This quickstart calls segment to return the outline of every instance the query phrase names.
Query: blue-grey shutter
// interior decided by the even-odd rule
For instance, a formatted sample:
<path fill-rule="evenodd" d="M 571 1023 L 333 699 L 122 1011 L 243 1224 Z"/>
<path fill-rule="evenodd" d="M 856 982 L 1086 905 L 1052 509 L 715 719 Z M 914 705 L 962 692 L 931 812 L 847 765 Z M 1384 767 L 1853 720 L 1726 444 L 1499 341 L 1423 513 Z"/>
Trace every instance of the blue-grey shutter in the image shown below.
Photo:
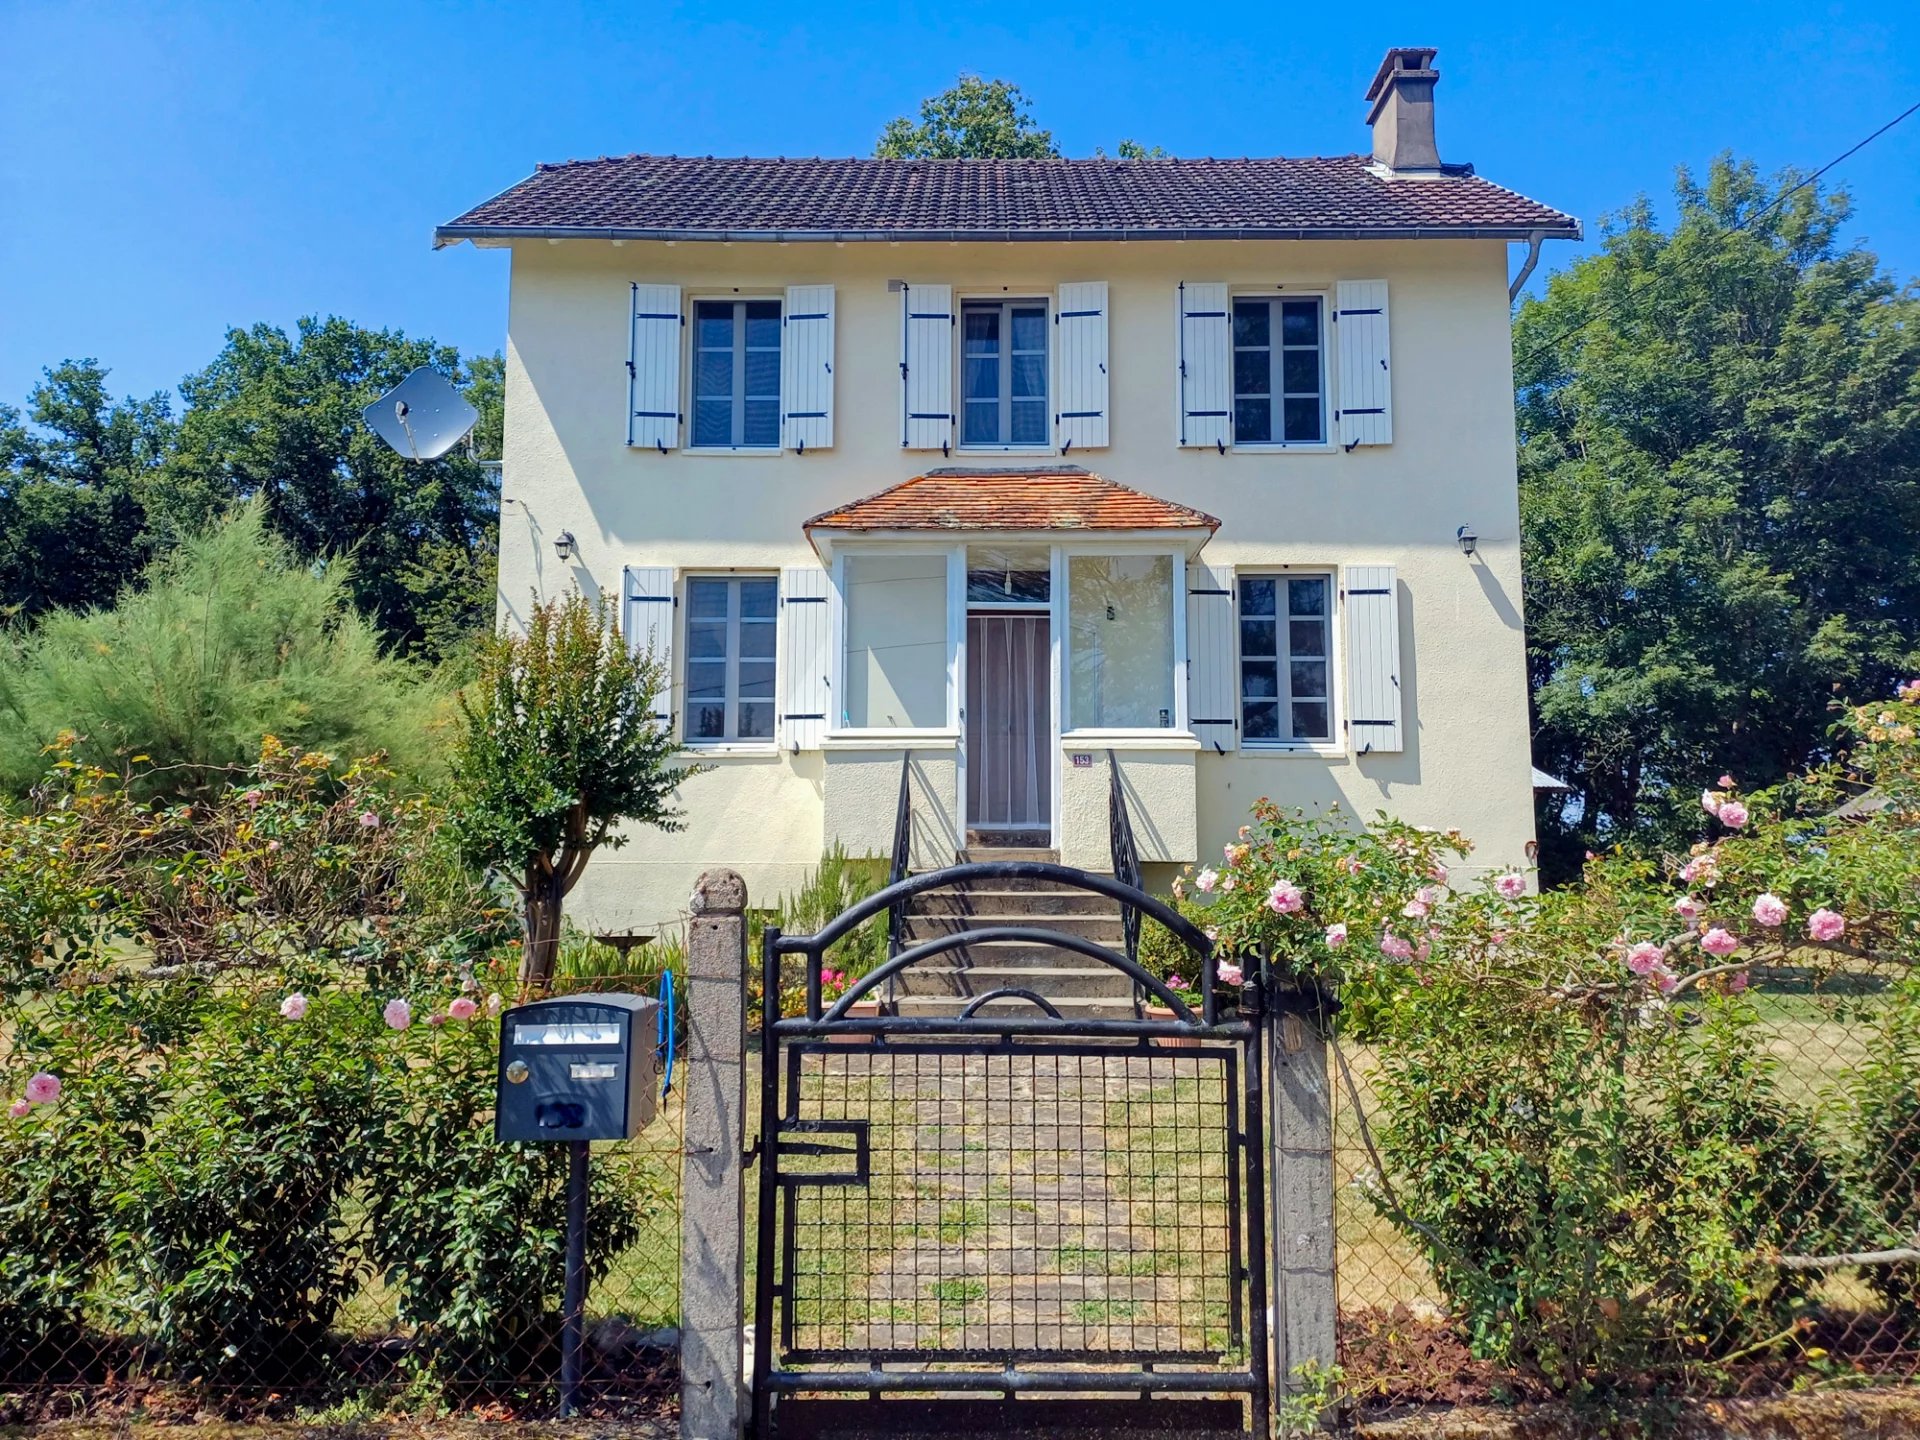
<path fill-rule="evenodd" d="M 1183 282 L 1177 289 L 1178 320 L 1177 345 L 1177 387 L 1179 444 L 1184 447 L 1218 447 L 1231 443 L 1231 337 L 1228 286 L 1220 282 Z"/>
<path fill-rule="evenodd" d="M 664 451 L 678 448 L 681 420 L 682 316 L 679 285 L 633 284 L 631 290 L 627 441 L 628 445 Z"/>

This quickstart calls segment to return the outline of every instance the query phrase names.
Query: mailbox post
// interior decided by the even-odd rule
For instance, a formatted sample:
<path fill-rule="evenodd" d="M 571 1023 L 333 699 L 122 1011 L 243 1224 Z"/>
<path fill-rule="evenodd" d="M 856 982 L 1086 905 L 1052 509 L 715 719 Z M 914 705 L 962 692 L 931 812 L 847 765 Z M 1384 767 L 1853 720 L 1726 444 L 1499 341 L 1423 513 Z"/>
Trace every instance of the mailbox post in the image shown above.
<path fill-rule="evenodd" d="M 630 1139 L 655 1117 L 659 1094 L 660 1000 L 628 994 L 592 994 L 544 999 L 509 1009 L 502 1018 L 496 1105 L 496 1137 L 501 1140 L 569 1145 L 565 1285 L 562 1316 L 560 1414 L 571 1417 L 578 1408 L 587 1277 L 585 1255 L 590 1141 Z"/>

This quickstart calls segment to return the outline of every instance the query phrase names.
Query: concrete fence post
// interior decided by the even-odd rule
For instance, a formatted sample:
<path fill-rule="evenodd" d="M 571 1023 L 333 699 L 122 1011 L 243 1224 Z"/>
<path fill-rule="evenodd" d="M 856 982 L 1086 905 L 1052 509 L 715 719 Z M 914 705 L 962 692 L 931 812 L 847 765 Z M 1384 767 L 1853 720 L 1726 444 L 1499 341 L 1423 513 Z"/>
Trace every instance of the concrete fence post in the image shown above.
<path fill-rule="evenodd" d="M 1335 1226 L 1331 1088 L 1329 1082 L 1328 1047 L 1316 994 L 1283 987 L 1275 994 L 1270 1029 L 1273 1170 L 1272 1203 L 1273 1296 L 1277 1312 L 1274 1331 L 1276 1398 L 1301 1390 L 1297 1373 L 1304 1365 L 1324 1369 L 1336 1364 Z"/>
<path fill-rule="evenodd" d="M 746 888 L 739 874 L 722 868 L 701 875 L 690 903 L 684 994 L 686 1031 L 679 1083 L 684 1098 L 681 1263 L 681 1434 L 684 1440 L 739 1440 L 743 1425 L 744 1219 L 743 1191 L 747 950 Z"/>

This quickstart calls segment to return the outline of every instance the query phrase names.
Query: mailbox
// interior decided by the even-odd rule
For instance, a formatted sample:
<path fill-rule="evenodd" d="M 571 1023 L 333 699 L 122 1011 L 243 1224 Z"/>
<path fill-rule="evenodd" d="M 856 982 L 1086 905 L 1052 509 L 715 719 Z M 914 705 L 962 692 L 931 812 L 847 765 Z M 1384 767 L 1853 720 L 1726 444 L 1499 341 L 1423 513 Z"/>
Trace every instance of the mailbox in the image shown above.
<path fill-rule="evenodd" d="M 511 1008 L 502 1016 L 495 1132 L 500 1140 L 552 1142 L 625 1139 L 635 1135 L 655 1117 L 659 1084 L 658 1039 L 660 1001 L 629 994 L 590 994 L 546 999 Z"/>

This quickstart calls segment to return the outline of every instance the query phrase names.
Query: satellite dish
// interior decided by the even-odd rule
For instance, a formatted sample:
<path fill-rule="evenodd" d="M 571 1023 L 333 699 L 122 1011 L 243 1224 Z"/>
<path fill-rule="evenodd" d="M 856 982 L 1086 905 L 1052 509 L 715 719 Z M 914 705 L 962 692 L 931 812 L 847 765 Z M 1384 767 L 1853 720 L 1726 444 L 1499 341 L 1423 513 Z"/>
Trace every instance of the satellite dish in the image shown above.
<path fill-rule="evenodd" d="M 401 456 L 417 461 L 438 459 L 448 453 L 477 424 L 479 413 L 440 372 L 428 365 L 415 369 L 396 386 L 361 411 L 367 426 Z"/>

